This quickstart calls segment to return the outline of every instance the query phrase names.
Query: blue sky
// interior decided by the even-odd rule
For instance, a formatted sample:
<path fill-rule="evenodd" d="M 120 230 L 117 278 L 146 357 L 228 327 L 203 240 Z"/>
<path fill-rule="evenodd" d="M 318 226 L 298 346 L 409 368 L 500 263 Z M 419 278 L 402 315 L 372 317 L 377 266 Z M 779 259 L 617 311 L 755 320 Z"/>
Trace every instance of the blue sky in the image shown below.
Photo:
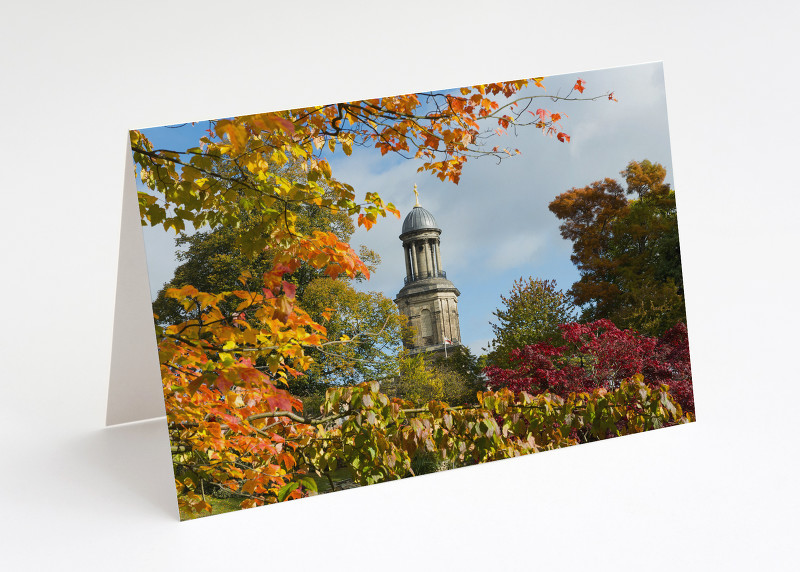
<path fill-rule="evenodd" d="M 567 115 L 562 127 L 572 138 L 566 145 L 533 129 L 522 129 L 516 134 L 497 138 L 499 147 L 519 148 L 522 154 L 499 163 L 489 158 L 467 162 L 459 185 L 445 183 L 430 175 L 415 172 L 421 163 L 384 155 L 373 149 L 356 149 L 350 158 L 337 151 L 330 159 L 335 177 L 354 186 L 358 196 L 375 191 L 400 209 L 403 217 L 382 219 L 369 231 L 358 229 L 351 241 L 354 248 L 363 243 L 381 254 L 382 263 L 369 282 L 361 285 L 360 289 L 378 291 L 393 299 L 403 284 L 405 270 L 399 233 L 404 216 L 414 205 L 413 185 L 418 184 L 420 203 L 434 215 L 441 229 L 442 267 L 461 292 L 459 307 L 462 341 L 479 355 L 492 337 L 491 326 L 492 312 L 501 305 L 500 296 L 508 293 L 515 279 L 528 276 L 556 280 L 558 287 L 566 290 L 579 276 L 570 260 L 571 244 L 560 237 L 557 220 L 546 207 L 558 193 L 607 177 L 617 178 L 629 161 L 648 159 L 667 167 L 667 182 L 673 182 L 662 66 L 658 63 L 548 77 L 544 82 L 547 92 L 532 87 L 531 93 L 566 94 L 579 77 L 586 82 L 586 96 L 613 91 L 618 101 L 556 102 L 542 98 L 534 105 Z M 175 265 L 173 236 L 160 229 L 144 228 L 152 293 L 171 278 Z M 176 129 L 156 128 L 145 130 L 155 145 L 184 149 L 195 145 L 206 126 L 201 123 Z"/>

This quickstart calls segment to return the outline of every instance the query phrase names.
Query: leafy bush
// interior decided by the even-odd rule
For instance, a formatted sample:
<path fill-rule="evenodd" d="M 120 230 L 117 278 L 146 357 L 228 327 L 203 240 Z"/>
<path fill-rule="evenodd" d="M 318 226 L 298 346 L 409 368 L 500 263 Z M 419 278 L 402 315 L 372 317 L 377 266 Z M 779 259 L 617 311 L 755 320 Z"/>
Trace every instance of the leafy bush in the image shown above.
<path fill-rule="evenodd" d="M 485 368 L 489 387 L 493 389 L 508 388 L 515 392 L 525 391 L 533 394 L 552 393 L 563 396 L 578 392 L 585 392 L 600 388 L 612 390 L 618 387 L 622 381 L 638 374 L 649 387 L 656 388 L 665 383 L 685 411 L 694 412 L 694 404 L 687 330 L 683 323 L 678 323 L 658 338 L 647 337 L 633 331 L 620 329 L 608 320 L 599 320 L 588 324 L 570 323 L 561 326 L 564 345 L 537 343 L 513 350 L 510 359 L 512 367 L 507 369 L 494 366 Z"/>
<path fill-rule="evenodd" d="M 283 409 L 253 416 L 219 429 L 216 447 L 225 446 L 226 454 L 253 460 L 252 452 L 241 449 L 241 436 L 256 432 L 266 450 L 271 451 L 275 462 L 243 468 L 238 474 L 217 473 L 242 500 L 243 508 L 316 494 L 318 479 L 330 480 L 345 469 L 359 486 L 369 484 L 552 449 L 664 427 L 694 420 L 672 398 L 666 385 L 650 387 L 639 374 L 612 389 L 596 388 L 589 392 L 572 393 L 562 397 L 552 393 L 533 394 L 505 389 L 480 393 L 475 406 L 453 407 L 435 400 L 421 407 L 381 394 L 377 382 L 329 389 L 322 407 L 322 417 L 304 418 Z M 175 455 L 182 464 L 194 463 L 194 471 L 209 480 L 216 465 L 205 435 L 183 426 L 183 442 L 195 444 L 191 455 Z M 178 481 L 180 506 L 184 512 L 199 514 L 212 508 L 200 497 L 196 479 Z"/>

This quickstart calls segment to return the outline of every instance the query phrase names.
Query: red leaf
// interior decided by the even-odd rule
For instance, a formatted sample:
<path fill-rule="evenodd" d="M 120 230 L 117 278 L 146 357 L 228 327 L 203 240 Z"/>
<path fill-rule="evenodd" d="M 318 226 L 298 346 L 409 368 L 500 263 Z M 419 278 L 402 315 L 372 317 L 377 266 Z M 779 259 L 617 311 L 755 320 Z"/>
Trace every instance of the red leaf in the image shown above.
<path fill-rule="evenodd" d="M 558 132 L 557 139 L 561 142 L 570 142 L 570 136 L 562 132 Z"/>
<path fill-rule="evenodd" d="M 285 294 L 287 298 L 291 299 L 295 299 L 296 285 L 285 281 L 283 281 L 283 289 Z"/>
<path fill-rule="evenodd" d="M 293 272 L 293 269 L 288 265 L 281 263 L 275 265 L 272 271 L 272 273 L 280 275 Z"/>
<path fill-rule="evenodd" d="M 583 81 L 584 80 L 578 79 L 573 89 L 577 90 L 581 93 L 583 93 L 585 88 L 584 86 L 585 82 Z"/>
<path fill-rule="evenodd" d="M 271 411 L 288 411 L 292 409 L 291 400 L 287 397 L 287 393 L 283 391 L 274 395 L 266 396 L 265 399 Z"/>

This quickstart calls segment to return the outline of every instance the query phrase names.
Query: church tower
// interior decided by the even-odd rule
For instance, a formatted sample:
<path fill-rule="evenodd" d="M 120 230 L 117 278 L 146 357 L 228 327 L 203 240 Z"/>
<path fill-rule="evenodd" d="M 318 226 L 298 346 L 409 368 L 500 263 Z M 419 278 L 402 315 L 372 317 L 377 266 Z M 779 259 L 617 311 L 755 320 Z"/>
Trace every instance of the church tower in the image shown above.
<path fill-rule="evenodd" d="M 412 355 L 435 352 L 447 352 L 446 344 L 456 346 L 461 342 L 457 302 L 460 291 L 448 280 L 441 263 L 440 244 L 441 231 L 431 213 L 420 206 L 418 193 L 415 184 L 416 205 L 403 221 L 401 239 L 405 253 L 405 265 L 406 273 L 405 284 L 394 300 L 402 314 L 408 317 L 409 323 L 416 332 L 415 338 L 406 343 L 406 348 Z"/>

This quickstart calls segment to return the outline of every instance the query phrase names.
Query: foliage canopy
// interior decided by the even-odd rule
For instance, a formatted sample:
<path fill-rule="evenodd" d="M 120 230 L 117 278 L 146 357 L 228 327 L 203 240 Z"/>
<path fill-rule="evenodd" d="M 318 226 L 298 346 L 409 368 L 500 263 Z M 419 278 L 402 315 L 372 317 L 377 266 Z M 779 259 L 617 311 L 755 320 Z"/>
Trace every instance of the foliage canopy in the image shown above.
<path fill-rule="evenodd" d="M 589 321 L 606 318 L 624 328 L 631 328 L 657 337 L 678 322 L 686 320 L 674 190 L 665 182 L 666 170 L 659 164 L 645 160 L 641 162 L 631 161 L 622 173 L 626 183 L 626 190 L 615 180 L 607 178 L 582 188 L 573 188 L 556 197 L 548 207 L 563 222 L 560 228 L 563 237 L 573 242 L 572 258 L 582 277 L 568 290 L 576 305 L 584 306 L 583 319 Z"/>

